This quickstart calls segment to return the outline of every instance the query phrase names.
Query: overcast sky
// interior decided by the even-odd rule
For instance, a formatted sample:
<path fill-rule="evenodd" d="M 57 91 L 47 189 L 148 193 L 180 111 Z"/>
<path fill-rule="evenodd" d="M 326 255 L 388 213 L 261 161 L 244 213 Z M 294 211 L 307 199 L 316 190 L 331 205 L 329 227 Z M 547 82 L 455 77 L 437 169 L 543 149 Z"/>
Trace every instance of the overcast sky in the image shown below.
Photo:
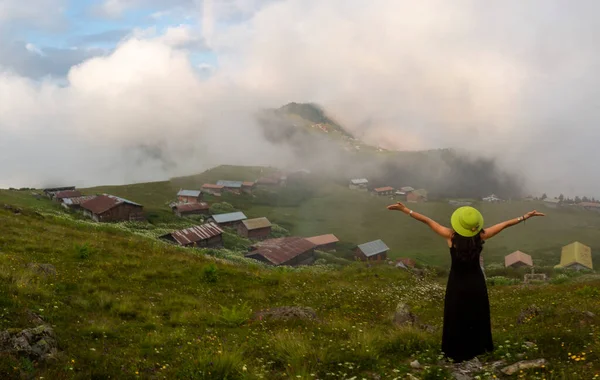
<path fill-rule="evenodd" d="M 600 178 L 597 174 L 600 110 L 598 105 L 600 50 L 600 23 L 595 22 L 600 6 L 597 1 L 509 0 L 497 1 L 317 0 L 0 0 L 0 187 L 72 183 L 80 186 L 153 180 L 198 172 L 219 163 L 287 163 L 294 159 L 285 148 L 266 143 L 249 115 L 258 107 L 279 106 L 294 100 L 319 102 L 355 134 L 371 143 L 397 149 L 463 148 L 498 158 L 505 166 L 526 176 L 533 190 L 600 196 Z"/>

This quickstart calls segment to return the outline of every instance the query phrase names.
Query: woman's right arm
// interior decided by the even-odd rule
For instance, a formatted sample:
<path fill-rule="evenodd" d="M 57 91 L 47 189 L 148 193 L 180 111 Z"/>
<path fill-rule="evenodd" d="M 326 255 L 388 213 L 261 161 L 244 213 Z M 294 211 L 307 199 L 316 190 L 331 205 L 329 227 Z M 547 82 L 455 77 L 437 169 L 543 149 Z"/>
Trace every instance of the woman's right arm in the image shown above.
<path fill-rule="evenodd" d="M 453 232 L 451 229 L 441 225 L 432 219 L 414 211 L 409 209 L 403 204 L 400 202 L 389 206 L 386 209 L 396 211 L 400 211 L 423 223 L 427 225 L 437 234 L 442 237 L 446 239 L 451 239 Z"/>

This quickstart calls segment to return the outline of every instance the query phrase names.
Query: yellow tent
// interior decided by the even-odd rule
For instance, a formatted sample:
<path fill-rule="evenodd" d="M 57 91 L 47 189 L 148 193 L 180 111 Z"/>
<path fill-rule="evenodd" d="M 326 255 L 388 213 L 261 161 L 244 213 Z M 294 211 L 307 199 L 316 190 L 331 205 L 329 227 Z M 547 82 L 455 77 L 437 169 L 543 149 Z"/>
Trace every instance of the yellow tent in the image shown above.
<path fill-rule="evenodd" d="M 593 270 L 592 258 L 591 253 L 591 248 L 583 244 L 578 242 L 574 242 L 562 248 L 561 259 L 560 264 L 556 266 L 560 268 L 587 269 Z"/>

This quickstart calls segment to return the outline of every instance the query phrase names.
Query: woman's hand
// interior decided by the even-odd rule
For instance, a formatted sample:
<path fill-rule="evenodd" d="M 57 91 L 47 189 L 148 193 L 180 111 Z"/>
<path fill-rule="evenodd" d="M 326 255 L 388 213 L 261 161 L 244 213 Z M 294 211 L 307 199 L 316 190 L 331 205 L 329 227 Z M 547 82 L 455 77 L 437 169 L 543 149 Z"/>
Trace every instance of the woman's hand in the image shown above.
<path fill-rule="evenodd" d="M 388 211 L 389 210 L 396 211 L 401 211 L 406 213 L 408 210 L 408 208 L 403 204 L 404 203 L 398 202 L 395 204 L 387 206 Z"/>
<path fill-rule="evenodd" d="M 525 220 L 530 218 L 532 217 L 541 216 L 545 216 L 545 214 L 543 213 L 537 212 L 538 211 L 534 210 L 530 212 L 529 212 L 523 216 Z"/>

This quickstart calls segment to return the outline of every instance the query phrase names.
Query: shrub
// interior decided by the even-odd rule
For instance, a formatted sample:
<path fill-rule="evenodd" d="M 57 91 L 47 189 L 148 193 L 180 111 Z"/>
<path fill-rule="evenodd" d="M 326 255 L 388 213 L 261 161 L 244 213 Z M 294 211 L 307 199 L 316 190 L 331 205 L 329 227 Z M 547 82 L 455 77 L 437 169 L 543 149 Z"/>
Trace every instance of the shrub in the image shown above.
<path fill-rule="evenodd" d="M 556 285 L 565 283 L 569 281 L 569 276 L 568 276 L 565 274 L 562 273 L 557 276 L 550 279 L 550 283 Z"/>
<path fill-rule="evenodd" d="M 213 263 L 211 263 L 204 267 L 204 268 L 203 272 L 204 278 L 206 282 L 213 283 L 217 282 L 218 278 L 218 270 L 217 266 Z"/>
<path fill-rule="evenodd" d="M 504 277 L 502 276 L 496 276 L 492 277 L 488 277 L 487 280 L 487 284 L 491 286 L 504 286 L 515 285 L 521 283 L 521 281 L 516 279 Z"/>
<path fill-rule="evenodd" d="M 582 288 L 579 289 L 574 293 L 580 296 L 594 298 L 600 297 L 600 289 L 586 285 Z"/>
<path fill-rule="evenodd" d="M 242 305 L 234 305 L 233 307 L 229 308 L 221 306 L 221 314 L 218 319 L 221 324 L 234 327 L 239 326 L 246 322 L 250 318 L 252 311 L 246 301 Z"/>
<path fill-rule="evenodd" d="M 272 225 L 271 232 L 271 237 L 275 238 L 286 237 L 290 236 L 290 232 L 288 230 L 281 226 L 273 223 Z"/>
<path fill-rule="evenodd" d="M 209 211 L 212 215 L 217 214 L 228 213 L 237 211 L 232 204 L 226 202 L 223 202 L 219 203 L 215 203 L 211 206 Z"/>
<path fill-rule="evenodd" d="M 81 244 L 76 244 L 75 246 L 75 250 L 78 258 L 83 259 L 88 259 L 92 250 L 88 244 L 87 241 L 86 243 L 79 245 Z"/>

